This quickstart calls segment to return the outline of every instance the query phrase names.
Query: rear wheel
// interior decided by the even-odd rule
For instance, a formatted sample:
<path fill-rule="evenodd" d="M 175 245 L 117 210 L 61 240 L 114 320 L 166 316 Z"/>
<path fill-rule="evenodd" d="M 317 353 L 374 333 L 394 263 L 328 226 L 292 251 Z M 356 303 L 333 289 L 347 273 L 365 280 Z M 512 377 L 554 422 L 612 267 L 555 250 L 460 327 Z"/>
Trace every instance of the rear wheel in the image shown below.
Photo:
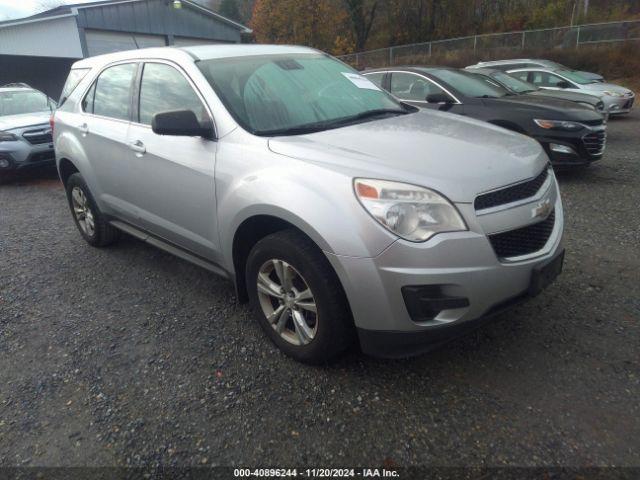
<path fill-rule="evenodd" d="M 249 254 L 246 271 L 246 281 L 252 308 L 262 328 L 274 343 L 288 355 L 302 362 L 314 364 L 326 363 L 334 359 L 347 349 L 353 341 L 353 324 L 347 302 L 336 274 L 320 249 L 305 236 L 294 230 L 285 230 L 268 236 L 257 243 Z"/>
<path fill-rule="evenodd" d="M 90 245 L 98 247 L 104 247 L 110 245 L 118 239 L 118 230 L 110 225 L 98 208 L 93 197 L 84 180 L 78 172 L 69 177 L 66 185 L 67 197 L 72 214 L 77 227 L 83 237 Z"/>

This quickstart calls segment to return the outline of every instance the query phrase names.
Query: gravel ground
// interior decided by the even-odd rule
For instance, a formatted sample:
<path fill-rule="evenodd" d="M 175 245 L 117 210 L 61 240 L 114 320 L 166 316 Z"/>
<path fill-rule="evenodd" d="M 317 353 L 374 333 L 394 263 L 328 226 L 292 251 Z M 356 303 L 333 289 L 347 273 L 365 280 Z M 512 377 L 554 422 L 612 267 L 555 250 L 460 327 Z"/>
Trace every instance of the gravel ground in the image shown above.
<path fill-rule="evenodd" d="M 567 253 L 565 273 L 549 291 L 475 333 L 422 357 L 400 361 L 382 361 L 352 353 L 330 368 L 307 367 L 286 358 L 269 343 L 244 306 L 237 306 L 231 284 L 131 238 L 99 251 L 86 245 L 73 225 L 61 186 L 50 174 L 0 186 L 0 466 L 33 465 L 41 466 L 208 465 L 273 466 L 405 465 L 640 466 L 640 233 L 640 110 L 631 117 L 611 120 L 608 153 L 603 161 L 584 172 L 563 174 L 561 180 L 567 213 Z"/>

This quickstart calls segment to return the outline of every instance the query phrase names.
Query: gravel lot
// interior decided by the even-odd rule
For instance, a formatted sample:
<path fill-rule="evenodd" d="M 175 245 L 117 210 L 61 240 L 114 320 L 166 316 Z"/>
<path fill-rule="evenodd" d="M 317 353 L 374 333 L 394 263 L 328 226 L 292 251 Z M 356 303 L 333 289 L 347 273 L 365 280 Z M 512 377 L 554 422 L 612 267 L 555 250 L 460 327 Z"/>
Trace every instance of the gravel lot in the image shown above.
<path fill-rule="evenodd" d="M 586 171 L 560 176 L 568 216 L 566 271 L 549 291 L 481 330 L 422 357 L 400 361 L 375 360 L 354 352 L 329 368 L 307 367 L 285 358 L 270 344 L 244 306 L 236 306 L 232 284 L 131 238 L 103 251 L 86 246 L 73 225 L 61 185 L 49 174 L 0 186 L 0 466 L 159 465 L 321 466 L 442 465 L 592 465 L 640 466 L 640 157 L 640 109 L 630 117 L 610 121 L 606 159 Z"/>

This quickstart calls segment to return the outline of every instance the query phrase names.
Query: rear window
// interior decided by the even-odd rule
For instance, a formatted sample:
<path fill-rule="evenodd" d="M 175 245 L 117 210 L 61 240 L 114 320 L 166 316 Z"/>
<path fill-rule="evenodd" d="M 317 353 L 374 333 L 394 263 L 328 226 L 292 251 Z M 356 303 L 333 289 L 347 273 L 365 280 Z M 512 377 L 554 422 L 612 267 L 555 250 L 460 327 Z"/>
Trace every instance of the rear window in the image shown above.
<path fill-rule="evenodd" d="M 62 91 L 60 98 L 59 105 L 61 106 L 72 93 L 82 80 L 87 74 L 90 70 L 90 68 L 85 68 L 81 69 L 72 69 L 70 72 Z"/>

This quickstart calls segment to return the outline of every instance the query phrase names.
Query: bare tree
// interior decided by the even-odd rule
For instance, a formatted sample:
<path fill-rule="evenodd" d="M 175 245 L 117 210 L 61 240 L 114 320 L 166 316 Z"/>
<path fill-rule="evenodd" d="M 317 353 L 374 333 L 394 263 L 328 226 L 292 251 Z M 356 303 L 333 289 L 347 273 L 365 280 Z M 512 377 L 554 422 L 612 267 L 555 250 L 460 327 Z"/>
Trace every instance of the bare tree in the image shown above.
<path fill-rule="evenodd" d="M 352 24 L 355 35 L 356 51 L 364 49 L 366 43 L 375 19 L 379 2 L 378 0 L 344 0 L 344 4 Z"/>

